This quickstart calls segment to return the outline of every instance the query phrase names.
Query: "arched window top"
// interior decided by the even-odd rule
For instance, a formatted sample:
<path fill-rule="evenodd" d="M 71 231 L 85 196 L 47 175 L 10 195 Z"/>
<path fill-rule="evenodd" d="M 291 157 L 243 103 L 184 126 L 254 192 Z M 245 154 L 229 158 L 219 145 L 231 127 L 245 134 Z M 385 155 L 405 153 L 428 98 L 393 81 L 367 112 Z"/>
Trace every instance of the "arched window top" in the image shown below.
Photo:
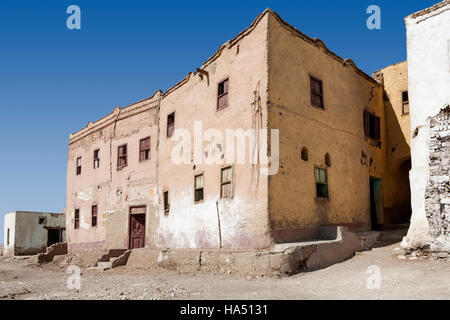
<path fill-rule="evenodd" d="M 304 161 L 308 161 L 308 149 L 305 147 L 303 147 L 301 151 L 301 159 Z"/>
<path fill-rule="evenodd" d="M 325 156 L 325 162 L 326 166 L 330 167 L 331 165 L 331 159 L 329 153 L 326 153 Z"/>

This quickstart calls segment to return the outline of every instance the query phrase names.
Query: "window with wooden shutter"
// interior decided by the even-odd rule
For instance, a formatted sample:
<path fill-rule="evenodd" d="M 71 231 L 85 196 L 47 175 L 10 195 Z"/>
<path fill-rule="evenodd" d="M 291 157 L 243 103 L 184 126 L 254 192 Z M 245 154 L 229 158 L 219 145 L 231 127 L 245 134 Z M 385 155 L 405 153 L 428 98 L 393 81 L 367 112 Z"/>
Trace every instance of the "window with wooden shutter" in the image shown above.
<path fill-rule="evenodd" d="M 171 137 L 173 133 L 175 126 L 175 113 L 172 113 L 168 115 L 167 120 L 167 137 Z"/>
<path fill-rule="evenodd" d="M 381 128 L 380 117 L 378 117 L 374 114 L 368 111 L 369 110 L 364 110 L 363 116 L 364 118 L 364 132 L 365 136 L 370 138 L 374 140 L 380 140 L 381 138 Z"/>
<path fill-rule="evenodd" d="M 202 201 L 204 198 L 204 178 L 203 174 L 199 174 L 201 175 L 196 175 L 194 181 L 195 202 Z"/>
<path fill-rule="evenodd" d="M 221 198 L 232 198 L 232 167 L 230 166 L 221 169 Z"/>
<path fill-rule="evenodd" d="M 226 79 L 218 84 L 218 91 L 217 110 L 219 110 L 228 107 L 228 103 L 229 83 L 229 79 Z"/>
<path fill-rule="evenodd" d="M 364 110 L 363 114 L 364 132 L 365 136 L 368 137 L 369 137 L 370 133 L 370 126 L 369 122 L 370 114 L 368 110 Z"/>
<path fill-rule="evenodd" d="M 310 79 L 311 99 L 311 104 L 316 107 L 323 109 L 324 109 L 323 96 L 323 92 L 322 81 L 318 79 L 311 76 L 310 75 Z"/>
<path fill-rule="evenodd" d="M 316 194 L 318 198 L 328 198 L 328 187 L 327 174 L 327 170 L 322 168 L 316 167 L 315 168 L 315 172 L 316 190 Z"/>
<path fill-rule="evenodd" d="M 127 144 L 123 145 L 118 147 L 118 156 L 117 167 L 120 168 L 127 166 Z"/>
<path fill-rule="evenodd" d="M 375 121 L 374 136 L 374 140 L 380 140 L 381 136 L 381 134 L 380 129 L 381 131 L 380 124 L 380 117 L 376 117 L 375 115 L 374 119 L 375 117 Z"/>
<path fill-rule="evenodd" d="M 92 206 L 91 211 L 91 223 L 92 227 L 98 226 L 97 225 L 97 205 L 93 205 L 95 206 Z"/>
<path fill-rule="evenodd" d="M 140 140 L 139 149 L 139 160 L 142 161 L 150 159 L 150 137 L 148 137 Z"/>
<path fill-rule="evenodd" d="M 98 149 L 94 151 L 93 160 L 93 165 L 94 169 L 99 168 L 99 161 L 100 163 L 99 154 L 99 149 Z"/>
<path fill-rule="evenodd" d="M 169 191 L 167 190 L 165 191 L 164 192 L 164 211 L 166 215 L 168 214 L 170 209 L 169 198 Z"/>
<path fill-rule="evenodd" d="M 402 115 L 408 115 L 409 113 L 409 100 L 408 91 L 403 91 L 402 94 Z"/>
<path fill-rule="evenodd" d="M 81 167 L 82 169 L 81 162 L 81 157 L 78 157 L 76 161 L 76 175 L 80 175 L 81 173 Z"/>
<path fill-rule="evenodd" d="M 79 220 L 80 218 L 79 213 L 80 213 L 79 209 L 75 209 L 74 220 L 74 229 L 79 229 Z"/>

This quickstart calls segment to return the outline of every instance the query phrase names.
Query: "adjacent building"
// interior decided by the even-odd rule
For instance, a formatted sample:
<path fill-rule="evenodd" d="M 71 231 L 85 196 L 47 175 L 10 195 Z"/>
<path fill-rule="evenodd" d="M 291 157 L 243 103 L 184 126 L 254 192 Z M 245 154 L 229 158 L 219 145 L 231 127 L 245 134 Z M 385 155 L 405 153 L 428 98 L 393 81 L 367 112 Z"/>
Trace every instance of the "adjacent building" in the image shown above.
<path fill-rule="evenodd" d="M 328 49 L 321 40 L 311 38 L 287 23 L 277 14 L 267 9 L 246 29 L 225 44 L 199 68 L 165 92 L 157 91 L 152 97 L 123 108 L 116 107 L 111 114 L 70 135 L 67 178 L 66 228 L 69 252 L 81 251 L 97 255 L 108 249 L 151 247 L 263 249 L 277 243 L 317 239 L 319 226 L 345 225 L 354 231 L 365 231 L 395 223 L 408 222 L 410 213 L 408 172 L 409 168 L 409 126 L 406 63 L 381 70 L 374 79 L 358 69 L 351 59 L 343 59 Z M 394 80 L 400 71 L 401 84 Z"/>
<path fill-rule="evenodd" d="M 407 237 L 403 240 L 403 245 L 410 248 L 431 247 L 432 251 L 450 251 L 450 193 L 449 178 L 450 156 L 450 128 L 449 115 L 450 95 L 450 1 L 446 0 L 431 7 L 406 17 L 407 40 L 408 88 L 410 104 L 410 126 L 412 168 L 410 173 L 412 202 L 412 215 L 410 228 Z"/>
<path fill-rule="evenodd" d="M 60 213 L 33 212 L 23 211 L 14 211 L 6 214 L 4 218 L 4 249 L 3 253 L 5 256 L 24 255 L 33 255 L 41 252 L 45 252 L 47 247 L 56 243 L 65 242 L 65 215 Z"/>

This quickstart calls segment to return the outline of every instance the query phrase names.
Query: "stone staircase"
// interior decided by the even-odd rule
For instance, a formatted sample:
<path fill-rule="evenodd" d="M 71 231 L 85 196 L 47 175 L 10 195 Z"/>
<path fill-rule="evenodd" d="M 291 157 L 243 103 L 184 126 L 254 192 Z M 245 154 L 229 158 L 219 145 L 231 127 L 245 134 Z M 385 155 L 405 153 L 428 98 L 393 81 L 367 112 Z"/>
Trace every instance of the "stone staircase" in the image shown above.
<path fill-rule="evenodd" d="M 96 266 L 88 268 L 90 270 L 103 271 L 121 266 L 126 265 L 129 256 L 131 252 L 131 250 L 121 249 L 110 249 L 107 254 L 103 255 L 98 261 L 96 264 Z"/>

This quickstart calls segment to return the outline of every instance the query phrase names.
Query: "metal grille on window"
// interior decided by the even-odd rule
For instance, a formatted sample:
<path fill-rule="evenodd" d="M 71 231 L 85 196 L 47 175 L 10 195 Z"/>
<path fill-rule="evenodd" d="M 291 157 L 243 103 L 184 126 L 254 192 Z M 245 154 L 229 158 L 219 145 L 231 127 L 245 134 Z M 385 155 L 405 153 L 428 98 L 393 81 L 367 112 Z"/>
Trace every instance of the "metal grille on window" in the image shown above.
<path fill-rule="evenodd" d="M 221 198 L 231 198 L 232 196 L 232 167 L 221 168 Z"/>
<path fill-rule="evenodd" d="M 203 174 L 195 176 L 195 202 L 197 202 L 203 200 L 203 189 L 204 187 Z"/>

